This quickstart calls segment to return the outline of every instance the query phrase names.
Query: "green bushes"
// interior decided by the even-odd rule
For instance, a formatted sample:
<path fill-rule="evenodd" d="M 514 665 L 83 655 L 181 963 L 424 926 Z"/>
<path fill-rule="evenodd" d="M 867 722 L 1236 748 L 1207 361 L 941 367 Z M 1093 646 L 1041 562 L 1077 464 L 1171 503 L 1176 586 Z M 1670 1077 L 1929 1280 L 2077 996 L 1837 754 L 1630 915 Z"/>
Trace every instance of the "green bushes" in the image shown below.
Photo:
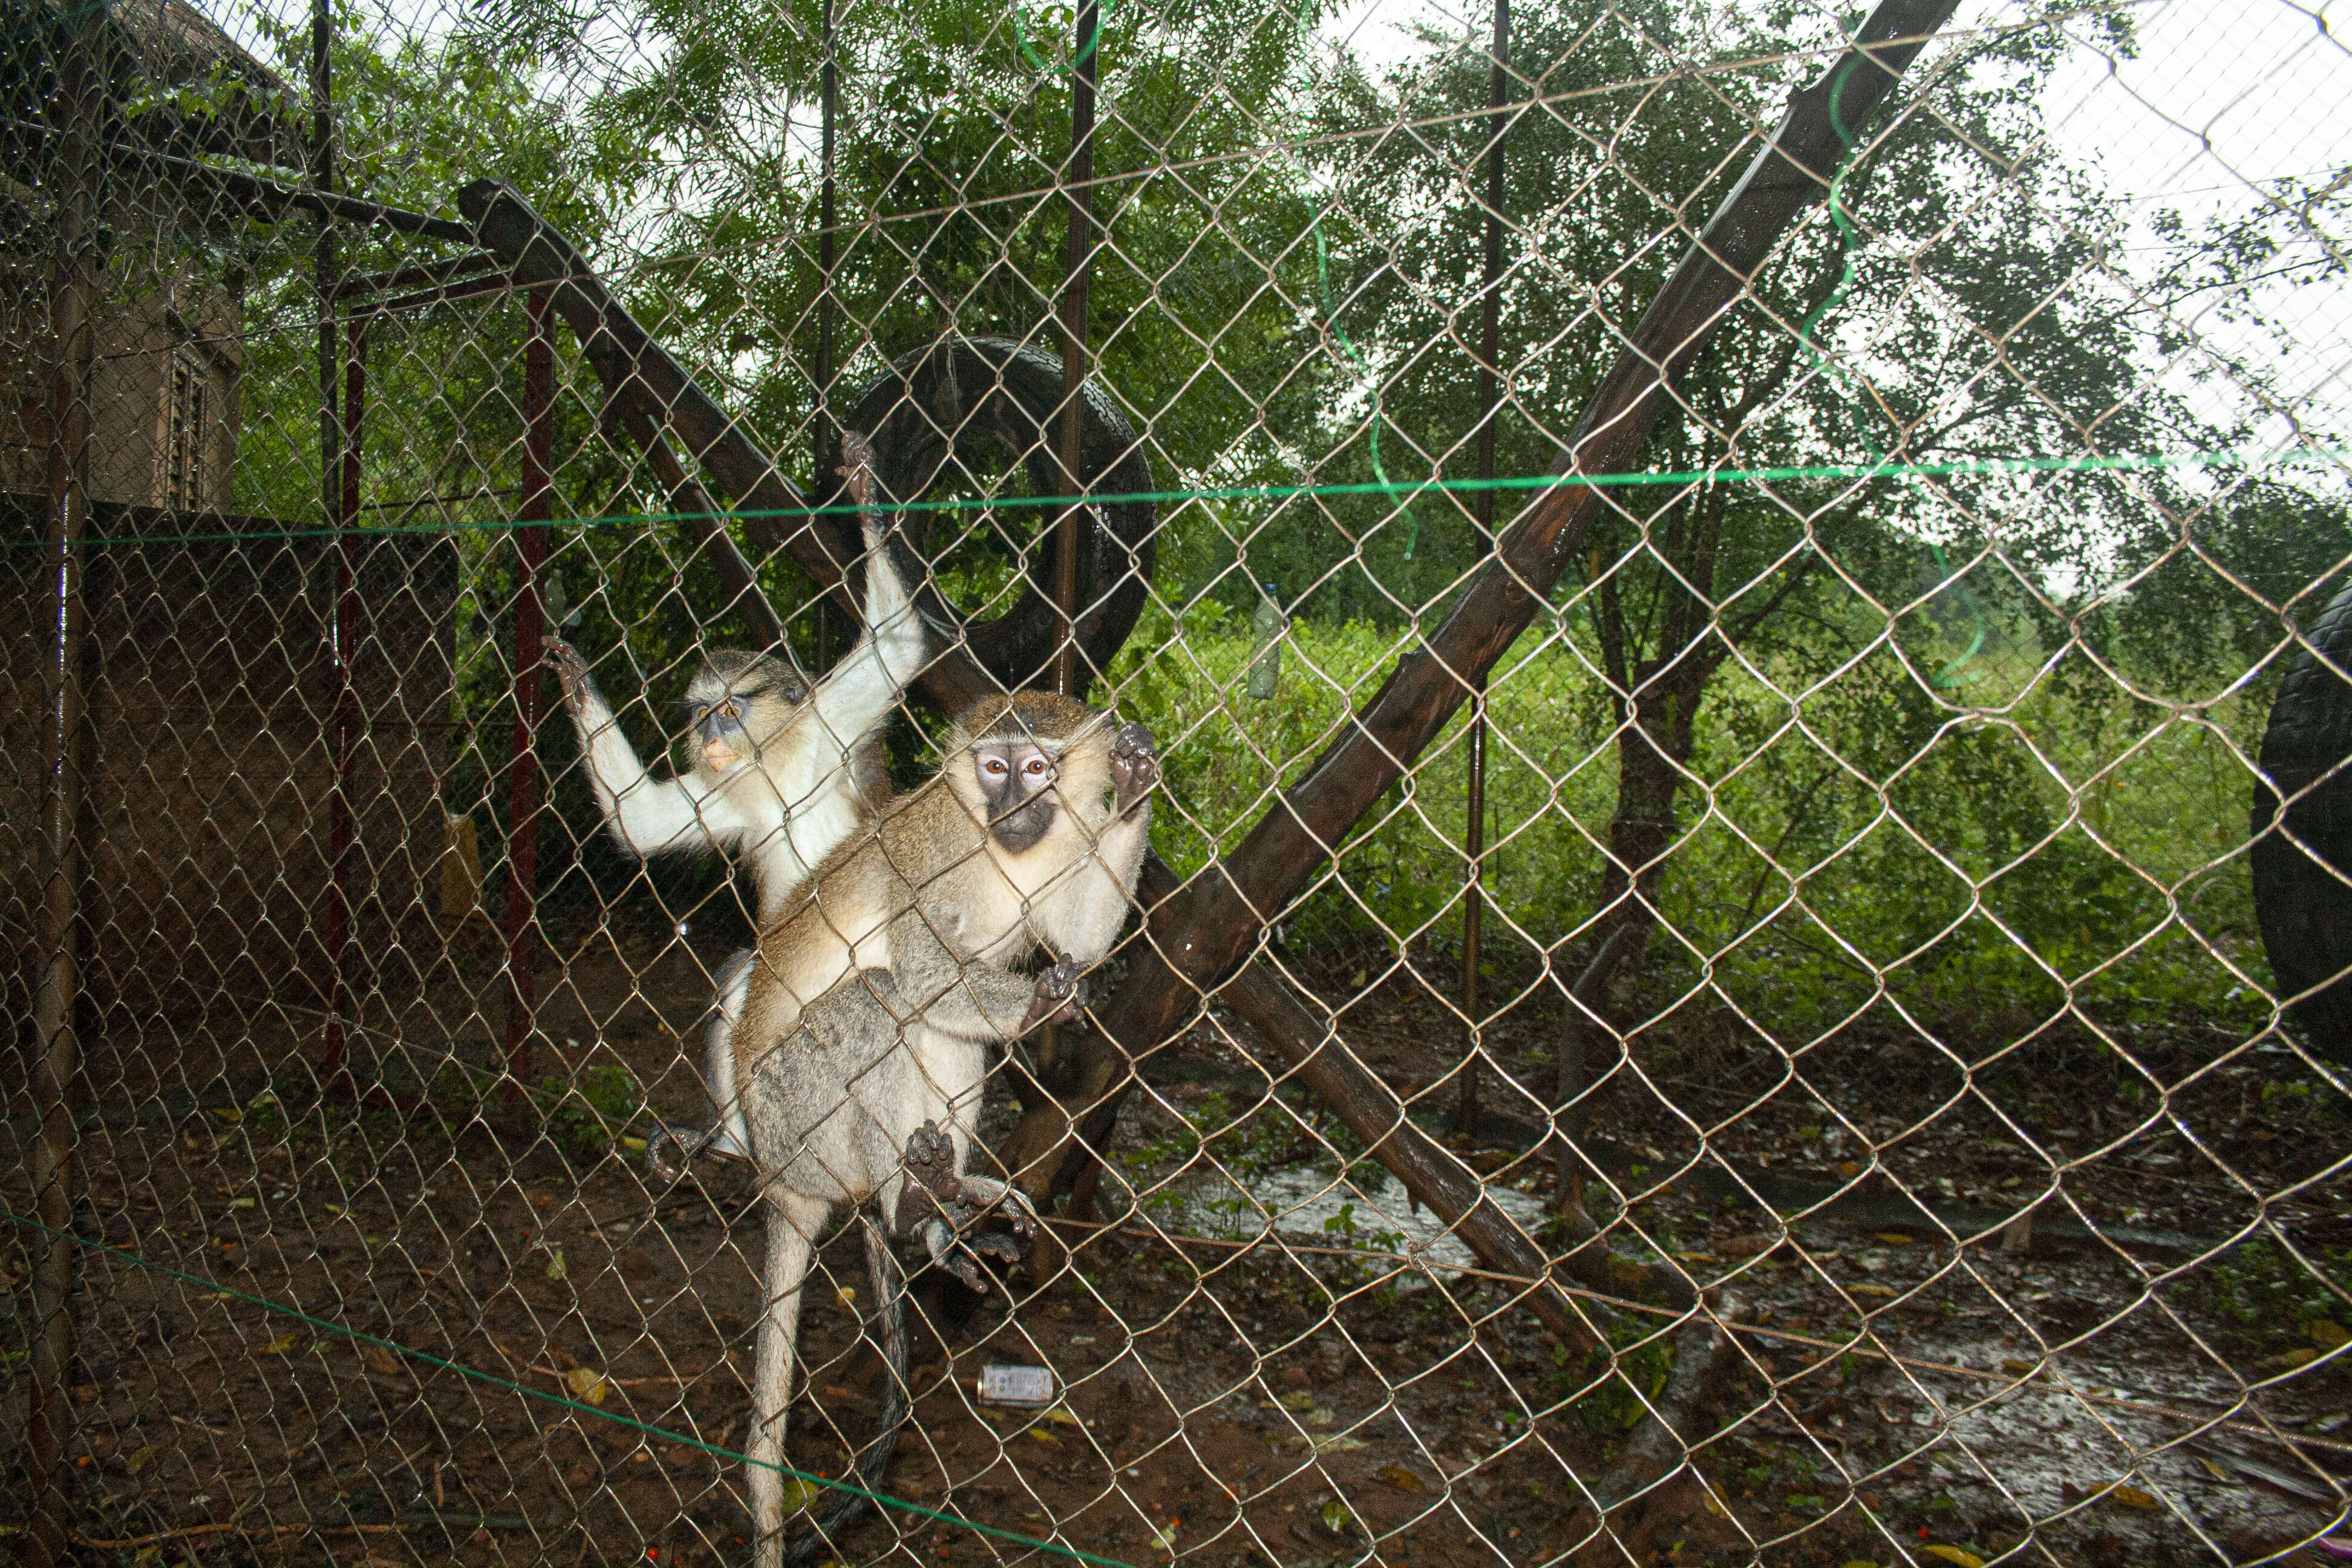
<path fill-rule="evenodd" d="M 2267 1017 L 2266 983 L 2242 858 L 2249 774 L 2231 750 L 2260 716 L 2237 699 L 2192 723 L 2119 695 L 2105 706 L 2044 679 L 2023 649 L 1970 689 L 1975 713 L 1933 702 L 1889 654 L 1810 689 L 1792 674 L 1730 667 L 1709 693 L 1658 895 L 1673 935 L 1653 941 L 1649 974 L 1664 996 L 1708 982 L 1786 1040 L 1805 1039 L 1882 994 L 1934 1026 L 1979 1027 L 2052 1016 L 2067 999 L 2114 1027 L 2197 1019 L 2252 1029 Z M 1157 848 L 1184 873 L 1234 849 L 1373 692 L 1412 638 L 1409 628 L 1297 621 L 1274 699 L 1244 695 L 1253 646 L 1244 619 L 1211 605 L 1139 626 L 1111 677 L 1122 712 L 1150 724 L 1161 743 L 1168 791 L 1153 824 Z M 1617 782 L 1613 721 L 1601 683 L 1572 648 L 1537 627 L 1500 659 L 1489 696 L 1488 942 L 1499 971 L 1524 973 L 1595 913 Z M 1458 716 L 1356 829 L 1287 920 L 1297 941 L 1356 932 L 1445 950 L 1456 940 L 1463 863 L 1465 712 Z"/>

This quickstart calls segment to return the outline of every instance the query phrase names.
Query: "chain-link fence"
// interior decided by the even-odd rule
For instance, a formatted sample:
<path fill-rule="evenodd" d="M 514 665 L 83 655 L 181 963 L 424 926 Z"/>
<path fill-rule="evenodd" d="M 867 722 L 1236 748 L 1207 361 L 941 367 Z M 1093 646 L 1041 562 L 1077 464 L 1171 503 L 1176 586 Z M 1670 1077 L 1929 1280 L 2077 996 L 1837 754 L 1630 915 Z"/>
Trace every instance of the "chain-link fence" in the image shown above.
<path fill-rule="evenodd" d="M 2313 1563 L 2352 1558 L 2352 625 L 2330 607 L 2352 563 L 2352 67 L 2323 6 L 1884 2 L 1874 10 L 1555 0 L 943 5 L 12 0 L 1 193 L 8 969 L 0 1525 L 29 1563 L 1072 1561 L 1115 1564 Z M 1036 700 L 975 731 L 973 704 L 1023 688 L 1080 697 L 1115 721 Z"/>

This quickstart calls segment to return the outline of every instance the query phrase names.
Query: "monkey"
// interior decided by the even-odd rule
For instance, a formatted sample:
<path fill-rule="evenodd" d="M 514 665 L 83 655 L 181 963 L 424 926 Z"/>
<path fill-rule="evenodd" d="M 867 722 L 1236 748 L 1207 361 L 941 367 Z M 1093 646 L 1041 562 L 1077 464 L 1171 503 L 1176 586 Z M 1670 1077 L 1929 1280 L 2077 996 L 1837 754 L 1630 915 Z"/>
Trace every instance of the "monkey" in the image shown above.
<path fill-rule="evenodd" d="M 854 430 L 842 435 L 843 472 L 860 517 L 866 559 L 865 624 L 859 642 L 811 691 L 795 666 L 770 653 L 713 649 L 688 685 L 682 716 L 696 750 L 688 773 L 655 780 L 635 752 L 577 650 L 559 637 L 548 648 L 599 805 L 614 837 L 640 858 L 673 851 L 735 851 L 751 868 L 761 920 L 779 916 L 823 858 L 868 823 L 889 794 L 877 729 L 929 655 L 927 628 L 885 542 L 890 528 L 874 510 L 874 457 L 866 438 Z M 704 1152 L 749 1159 L 750 1142 L 734 1088 L 734 1054 L 728 1042 L 751 964 L 748 951 L 721 965 L 705 1051 L 704 1083 L 719 1114 L 708 1131 L 657 1125 L 647 1150 L 648 1165 L 659 1175 L 675 1181 L 685 1159 Z"/>
<path fill-rule="evenodd" d="M 1085 1003 L 1084 973 L 1108 953 L 1124 922 L 1149 841 L 1150 796 L 1160 774 L 1150 731 L 1063 696 L 1024 693 L 982 700 L 955 723 L 938 774 L 883 809 L 873 826 L 823 864 L 790 914 L 762 929 L 734 1031 L 735 1063 L 766 1208 L 765 1303 L 758 1331 L 749 1472 L 757 1568 L 784 1564 L 782 1462 L 801 1296 L 817 1238 L 835 1205 L 876 1203 L 890 1231 L 916 1230 L 933 1260 L 984 1291 L 971 1249 L 1019 1253 L 1009 1238 L 967 1244 L 960 1233 L 978 1211 L 999 1205 L 1021 1234 L 1034 1234 L 1036 1220 L 1020 1192 L 998 1179 L 961 1173 L 981 1101 L 987 1046 L 1074 1015 Z M 858 1469 L 877 1484 L 906 1412 L 898 1366 L 885 1401 L 883 1430 Z M 895 1268 L 872 1277 L 887 1342 L 904 1346 Z M 863 1505 L 856 1494 L 843 1494 L 788 1559 L 801 1562 Z M 1013 971 L 1042 946 L 1054 961 L 1033 979 Z"/>

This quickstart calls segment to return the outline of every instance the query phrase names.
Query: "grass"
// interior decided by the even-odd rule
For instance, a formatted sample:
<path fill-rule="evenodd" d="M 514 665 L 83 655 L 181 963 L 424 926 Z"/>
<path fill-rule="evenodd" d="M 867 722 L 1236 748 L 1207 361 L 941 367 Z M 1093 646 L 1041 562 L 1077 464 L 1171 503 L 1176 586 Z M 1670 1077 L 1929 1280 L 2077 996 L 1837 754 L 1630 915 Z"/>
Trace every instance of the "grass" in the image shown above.
<path fill-rule="evenodd" d="M 2010 1032 L 2071 1011 L 2108 1029 L 2200 1022 L 2252 1032 L 2271 1014 L 2242 848 L 2252 777 L 2244 763 L 2261 711 L 2240 696 L 2200 710 L 2174 710 L 2048 673 L 2030 649 L 1979 659 L 1958 700 L 1935 700 L 1892 648 L 1883 647 L 1809 692 L 1792 670 L 1730 668 L 1708 694 L 1659 895 L 1671 933 L 1653 942 L 1650 977 L 1669 994 L 1706 988 L 1793 1044 L 1874 1008 L 1899 1007 L 1931 1024 L 1966 1019 Z M 1168 789 L 1153 826 L 1156 847 L 1182 872 L 1232 852 L 1384 679 L 1412 634 L 1359 623 L 1292 625 L 1277 693 L 1263 700 L 1244 694 L 1254 647 L 1244 622 L 1210 607 L 1141 626 L 1112 673 L 1121 711 L 1150 723 L 1161 743 Z M 1600 679 L 1570 646 L 1534 629 L 1498 662 L 1489 698 L 1487 938 L 1498 972 L 1524 974 L 1595 915 L 1616 784 L 1612 719 Z M 1458 925 L 1464 859 L 1466 713 L 1456 717 L 1339 849 L 1330 869 L 1284 918 L 1307 934 L 1371 931 L 1400 945 L 1451 946 Z"/>

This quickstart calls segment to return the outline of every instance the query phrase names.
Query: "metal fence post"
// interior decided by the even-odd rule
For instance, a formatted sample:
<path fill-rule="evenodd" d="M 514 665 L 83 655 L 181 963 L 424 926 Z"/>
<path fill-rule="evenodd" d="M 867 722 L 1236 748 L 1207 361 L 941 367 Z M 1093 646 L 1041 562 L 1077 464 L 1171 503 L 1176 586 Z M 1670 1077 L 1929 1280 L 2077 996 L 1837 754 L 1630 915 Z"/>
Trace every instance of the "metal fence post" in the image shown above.
<path fill-rule="evenodd" d="M 541 716 L 544 625 L 540 579 L 548 546 L 546 521 L 551 515 L 552 441 L 552 348 L 548 292 L 541 289 L 527 296 L 528 330 L 524 377 L 526 437 L 523 448 L 523 480 L 515 540 L 518 563 L 514 612 L 514 705 L 509 831 L 508 964 L 511 995 L 506 1032 L 509 1109 L 519 1112 L 527 1102 L 535 1005 L 537 847 L 541 785 L 535 742 Z"/>
<path fill-rule="evenodd" d="M 327 1060 L 322 1079 L 329 1081 L 345 1070 L 346 1017 L 352 997 L 348 972 L 351 928 L 350 863 L 354 832 L 349 790 L 358 718 L 353 666 L 358 637 L 353 534 L 359 519 L 365 395 L 366 328 L 356 318 L 349 324 L 338 528 L 335 540 L 336 590 L 330 637 L 331 659 L 335 678 L 332 744 L 334 782 L 331 809 L 331 858 L 327 940 L 330 991 Z"/>
<path fill-rule="evenodd" d="M 1061 305 L 1064 364 L 1059 458 L 1067 496 L 1073 498 L 1056 518 L 1055 543 L 1055 594 L 1059 636 L 1054 669 L 1055 689 L 1062 694 L 1081 697 L 1092 678 L 1078 671 L 1075 626 L 1078 546 L 1087 511 L 1077 498 L 1083 493 L 1083 394 L 1087 372 L 1087 325 L 1093 244 L 1091 209 L 1097 64 L 1099 51 L 1100 11 L 1096 0 L 1082 0 L 1076 15 L 1072 70 L 1072 141 L 1065 184 L 1069 207 L 1064 292 Z"/>
<path fill-rule="evenodd" d="M 821 47 L 821 168 L 819 242 L 820 284 L 817 351 L 813 370 L 815 405 L 812 425 L 813 447 L 812 498 L 836 495 L 831 471 L 838 450 L 830 408 L 835 370 L 837 301 L 833 291 L 836 258 L 836 125 L 838 93 L 838 59 L 835 0 L 823 0 Z M 813 667 L 820 671 L 829 667 L 833 657 L 832 614 L 826 595 L 820 592 L 814 596 Z"/>
<path fill-rule="evenodd" d="M 1481 559 L 1493 552 L 1496 493 L 1496 426 L 1499 410 L 1499 308 L 1502 268 L 1505 122 L 1502 111 L 1507 97 L 1509 0 L 1495 0 L 1490 84 L 1490 121 L 1486 206 L 1482 348 L 1479 375 L 1482 412 L 1477 444 L 1481 486 L 1475 503 Z M 1473 673 L 1465 812 L 1465 901 L 1463 930 L 1463 1002 L 1466 1040 L 1456 1125 L 1462 1134 L 1475 1137 L 1479 1115 L 1482 1035 L 1480 992 L 1487 727 L 1486 671 Z"/>
<path fill-rule="evenodd" d="M 59 31 L 58 100 L 67 111 L 59 148 L 54 289 L 50 299 L 51 408 L 47 460 L 46 574 L 50 624 L 42 668 L 43 739 L 40 852 L 44 884 L 39 920 L 32 1096 L 38 1129 L 26 1157 L 33 1211 L 43 1232 L 32 1244 L 31 1377 L 25 1431 L 29 1521 L 19 1560 L 43 1567 L 68 1561 L 67 1447 L 72 1424 L 68 1388 L 75 1340 L 72 1304 L 76 1256 L 71 1228 L 76 1135 L 71 1098 L 79 1066 L 75 1015 L 80 989 L 76 951 L 81 871 L 76 828 L 81 806 L 78 748 L 82 726 L 83 549 L 92 417 L 89 392 L 94 341 L 91 302 L 99 205 L 98 121 L 104 79 L 97 59 L 106 14 L 91 6 L 68 16 Z"/>

